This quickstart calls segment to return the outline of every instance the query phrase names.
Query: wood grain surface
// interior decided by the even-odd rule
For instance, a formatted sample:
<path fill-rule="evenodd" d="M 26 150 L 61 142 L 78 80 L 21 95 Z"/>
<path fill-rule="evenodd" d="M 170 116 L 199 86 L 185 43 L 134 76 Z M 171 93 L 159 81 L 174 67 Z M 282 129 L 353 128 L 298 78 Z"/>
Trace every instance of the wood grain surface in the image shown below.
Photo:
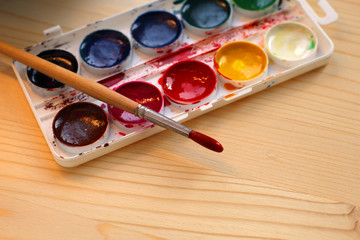
<path fill-rule="evenodd" d="M 10 59 L 0 55 L 0 239 L 211 239 L 327 239 L 360 239 L 360 187 L 360 67 L 360 30 L 358 26 L 360 6 L 355 0 L 329 1 L 339 14 L 338 22 L 322 27 L 334 42 L 335 51 L 328 65 L 187 122 L 187 126 L 207 134 L 221 141 L 225 149 L 223 153 L 217 154 L 197 146 L 182 137 L 168 131 L 163 132 L 72 169 L 62 168 L 55 163 L 32 112 L 10 65 Z M 43 30 L 59 24 L 65 32 L 150 1 L 142 0 L 126 1 L 104 0 L 100 1 L 0 0 L 0 40 L 21 48 L 43 41 Z M 316 0 L 310 0 L 311 5 L 316 8 Z"/>

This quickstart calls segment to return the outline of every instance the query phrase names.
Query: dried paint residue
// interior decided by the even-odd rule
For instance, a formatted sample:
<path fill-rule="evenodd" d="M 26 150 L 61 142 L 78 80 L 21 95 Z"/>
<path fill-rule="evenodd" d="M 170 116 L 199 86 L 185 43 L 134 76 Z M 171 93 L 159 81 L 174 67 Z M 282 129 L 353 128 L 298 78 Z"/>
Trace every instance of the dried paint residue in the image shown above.
<path fill-rule="evenodd" d="M 214 52 L 226 43 L 236 41 L 243 40 L 265 31 L 273 26 L 288 20 L 292 20 L 301 15 L 296 7 L 289 10 L 280 11 L 274 14 L 268 16 L 262 19 L 257 20 L 238 27 L 235 27 L 221 34 L 217 34 L 190 45 L 186 45 L 178 50 L 166 55 L 155 58 L 139 66 L 132 69 L 126 77 L 126 80 L 133 80 L 142 76 L 143 75 L 149 76 L 149 74 L 155 74 L 165 70 L 171 65 L 178 62 L 196 58 L 203 55 Z"/>
<path fill-rule="evenodd" d="M 230 91 L 234 90 L 241 89 L 242 87 L 239 88 L 239 87 L 232 85 L 234 84 L 229 83 L 225 83 L 224 86 L 225 89 Z"/>

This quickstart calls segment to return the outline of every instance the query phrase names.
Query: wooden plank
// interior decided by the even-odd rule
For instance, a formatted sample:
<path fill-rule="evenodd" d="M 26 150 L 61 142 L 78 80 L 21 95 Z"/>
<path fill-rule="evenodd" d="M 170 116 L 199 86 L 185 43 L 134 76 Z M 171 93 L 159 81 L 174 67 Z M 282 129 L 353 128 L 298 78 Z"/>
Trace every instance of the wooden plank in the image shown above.
<path fill-rule="evenodd" d="M 359 42 L 358 15 L 360 8 L 356 1 L 339 1 L 329 0 L 341 17 L 337 22 L 324 28 L 333 40 L 336 48 L 333 57 L 328 65 L 245 99 L 190 121 L 186 125 L 217 138 L 224 145 L 225 151 L 221 154 L 216 154 L 196 146 L 182 137 L 166 131 L 107 155 L 74 169 L 62 169 L 54 161 L 29 106 L 10 66 L 11 60 L 0 55 L 0 239 L 7 239 L 245 239 L 360 239 L 359 227 L 360 183 L 360 117 Z M 0 39 L 21 48 L 44 40 L 41 31 L 58 23 L 67 31 L 150 1 L 140 0 L 123 3 L 111 0 L 95 1 L 62 1 L 62 5 L 53 1 L 2 0 L 0 4 Z M 310 0 L 314 7 L 317 0 Z"/>
<path fill-rule="evenodd" d="M 150 157 L 130 160 L 131 156 L 115 153 L 99 161 L 74 169 L 58 169 L 56 165 L 49 166 L 47 162 L 42 163 L 35 157 L 29 157 L 23 162 L 19 163 L 2 160 L 0 164 L 0 188 L 3 195 L 41 205 L 44 210 L 38 214 L 29 213 L 29 218 L 40 219 L 47 218 L 46 209 L 55 210 L 54 216 L 64 213 L 77 215 L 87 220 L 93 219 L 164 239 L 230 239 L 235 238 L 260 239 L 357 239 L 360 235 L 358 224 L 360 213 L 359 209 L 353 205 L 284 190 L 251 181 L 241 180 L 200 168 L 194 168 L 168 162 L 157 161 Z M 13 220 L 10 225 L 14 227 L 23 225 L 24 214 L 19 213 L 19 225 Z M 11 212 L 15 208 L 6 201 L 1 208 Z M 19 207 L 20 212 L 28 210 Z M 72 228 L 72 222 L 65 229 Z M 53 222 L 64 222 L 58 219 Z M 7 222 L 5 214 L 3 221 Z M 95 231 L 95 226 L 89 228 Z M 38 165 L 33 164 L 38 160 Z"/>

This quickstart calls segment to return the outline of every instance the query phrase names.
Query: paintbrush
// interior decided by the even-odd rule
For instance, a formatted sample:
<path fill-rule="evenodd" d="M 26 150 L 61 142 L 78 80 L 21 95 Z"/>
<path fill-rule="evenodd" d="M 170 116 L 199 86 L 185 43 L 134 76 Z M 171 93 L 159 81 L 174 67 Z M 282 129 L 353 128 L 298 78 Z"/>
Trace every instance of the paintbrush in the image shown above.
<path fill-rule="evenodd" d="M 0 53 L 1 53 L 40 72 L 80 91 L 94 98 L 135 115 L 141 118 L 160 126 L 173 131 L 191 139 L 197 143 L 207 148 L 216 152 L 223 152 L 223 147 L 219 142 L 208 136 L 193 130 L 165 116 L 142 105 L 98 83 L 73 72 L 27 52 L 0 41 Z"/>

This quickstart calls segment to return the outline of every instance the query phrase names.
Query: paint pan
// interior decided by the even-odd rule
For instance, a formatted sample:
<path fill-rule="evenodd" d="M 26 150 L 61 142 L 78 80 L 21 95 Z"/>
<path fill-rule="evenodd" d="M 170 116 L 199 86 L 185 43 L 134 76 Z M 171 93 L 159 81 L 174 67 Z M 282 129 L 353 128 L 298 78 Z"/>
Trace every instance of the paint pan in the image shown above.
<path fill-rule="evenodd" d="M 115 91 L 143 105 L 157 112 L 163 113 L 164 100 L 163 96 L 159 89 L 151 83 L 140 81 L 134 81 L 121 84 Z M 127 128 L 131 128 L 132 131 L 135 128 L 140 128 L 149 122 L 145 120 L 123 110 L 109 105 L 108 106 L 109 113 L 115 125 L 121 129 Z"/>
<path fill-rule="evenodd" d="M 131 27 L 131 35 L 134 41 L 135 48 L 148 55 L 157 55 L 165 53 L 169 53 L 180 46 L 182 39 L 183 33 L 183 27 L 181 21 L 173 14 L 169 12 L 160 10 L 156 10 L 152 11 L 149 11 L 142 14 L 136 18 Z"/>
<path fill-rule="evenodd" d="M 234 4 L 235 10 L 242 15 L 250 18 L 254 18 L 263 16 L 268 14 L 274 11 L 278 5 L 279 4 L 279 0 L 232 0 Z"/>
<path fill-rule="evenodd" d="M 199 61 L 184 61 L 182 62 L 178 62 L 167 69 L 160 80 L 164 93 L 171 103 L 176 106 L 183 109 L 191 109 L 205 104 L 212 100 L 216 93 L 217 83 L 216 75 L 212 68 L 208 65 Z"/>
<path fill-rule="evenodd" d="M 87 102 L 77 102 L 69 105 L 60 110 L 55 117 L 52 124 L 53 131 L 55 140 L 59 147 L 66 152 L 75 153 L 81 153 L 97 147 L 104 143 L 108 137 L 109 133 L 109 124 L 106 112 L 100 107 L 95 104 Z"/>
<path fill-rule="evenodd" d="M 50 97 L 61 94 L 69 89 L 69 87 L 60 82 L 41 73 L 34 69 L 27 67 L 27 76 L 30 83 L 30 87 L 34 92 L 43 97 Z M 69 52 L 64 50 L 58 49 L 51 49 L 42 52 L 36 55 L 44 59 L 60 66 L 76 73 L 80 72 L 79 71 L 79 65 L 77 60 L 75 56 Z"/>
<path fill-rule="evenodd" d="M 219 79 L 226 83 L 230 83 L 235 87 L 240 88 L 253 83 L 264 77 L 267 73 L 268 64 L 268 60 L 267 56 L 265 52 L 262 48 L 255 44 L 250 42 L 244 41 L 235 41 L 227 44 L 221 47 L 216 53 L 214 59 L 214 66 L 219 76 Z"/>
<path fill-rule="evenodd" d="M 80 45 L 79 51 L 82 62 L 86 70 L 93 74 L 98 75 L 107 75 L 113 73 L 122 69 L 127 66 L 130 61 L 131 57 L 131 44 L 129 39 L 121 32 L 116 30 L 108 29 L 103 29 L 91 33 L 86 36 L 82 41 Z"/>
<path fill-rule="evenodd" d="M 265 48 L 270 58 L 277 64 L 284 67 L 290 68 L 309 61 L 315 57 L 317 49 L 317 38 L 314 32 L 308 27 L 306 25 L 294 22 L 286 22 L 277 25 L 269 29 L 265 36 Z"/>
<path fill-rule="evenodd" d="M 227 0 L 188 0 L 184 2 L 181 8 L 181 16 L 186 29 L 195 34 L 201 36 L 207 36 L 215 34 L 223 31 L 230 27 L 233 13 L 232 6 Z"/>

